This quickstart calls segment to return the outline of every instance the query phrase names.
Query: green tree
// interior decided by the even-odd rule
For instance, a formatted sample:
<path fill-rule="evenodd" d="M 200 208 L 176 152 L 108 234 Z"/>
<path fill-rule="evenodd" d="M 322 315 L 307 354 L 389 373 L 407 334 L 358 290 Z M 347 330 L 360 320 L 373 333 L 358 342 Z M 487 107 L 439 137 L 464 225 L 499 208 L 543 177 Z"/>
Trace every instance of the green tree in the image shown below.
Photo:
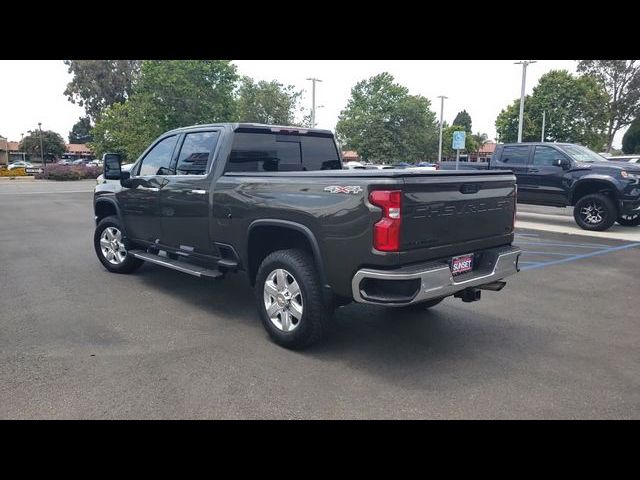
<path fill-rule="evenodd" d="M 44 153 L 44 157 L 46 161 L 52 161 L 62 155 L 66 150 L 66 146 L 63 137 L 54 131 L 46 130 L 42 130 L 42 145 Z M 23 138 L 19 145 L 20 150 L 33 157 L 34 160 L 38 160 L 41 158 L 40 139 L 40 130 L 29 131 L 27 135 Z"/>
<path fill-rule="evenodd" d="M 90 118 L 87 116 L 79 118 L 79 121 L 74 124 L 71 131 L 70 130 L 68 138 L 70 143 L 75 144 L 79 144 L 91 142 L 93 138 L 91 134 L 91 125 Z"/>
<path fill-rule="evenodd" d="M 523 118 L 523 141 L 539 141 L 541 137 L 542 119 L 543 112 L 546 112 L 545 140 L 550 141 L 578 143 L 599 151 L 606 142 L 605 128 L 607 120 L 606 107 L 608 96 L 598 81 L 589 76 L 576 77 L 564 70 L 555 70 L 547 73 L 541 77 L 538 84 L 533 90 L 532 94 L 525 97 L 525 106 Z M 500 142 L 517 142 L 519 107 L 519 99 L 515 101 L 500 112 L 495 123 Z"/>
<path fill-rule="evenodd" d="M 476 145 L 476 151 L 485 144 L 488 140 L 488 135 L 485 133 L 476 132 L 478 133 L 471 135 L 470 136 L 475 143 Z"/>
<path fill-rule="evenodd" d="M 640 116 L 632 122 L 630 126 L 625 133 L 622 140 L 622 150 L 624 154 L 631 154 L 640 153 Z"/>
<path fill-rule="evenodd" d="M 64 93 L 72 103 L 76 103 L 80 106 L 85 108 L 86 114 L 94 121 L 99 119 L 104 109 L 116 103 L 123 103 L 130 95 L 134 84 L 139 73 L 140 61 L 134 60 L 64 60 L 64 64 L 68 66 L 68 72 L 73 75 L 72 81 L 68 83 Z"/>
<path fill-rule="evenodd" d="M 226 60 L 172 60 L 168 61 L 143 61 L 141 68 L 141 75 L 134 89 L 134 94 L 139 102 L 145 105 L 148 114 L 157 122 L 162 132 L 174 128 L 196 124 L 229 121 L 234 121 L 237 117 L 234 93 L 238 79 L 235 66 Z"/>
<path fill-rule="evenodd" d="M 244 76 L 238 93 L 237 116 L 239 121 L 271 124 L 290 125 L 294 123 L 294 118 L 300 97 L 302 92 L 296 92 L 293 86 L 285 86 L 274 80 L 269 82 L 265 81 L 254 82 L 251 78 Z"/>
<path fill-rule="evenodd" d="M 429 100 L 421 96 L 409 95 L 407 88 L 396 83 L 392 75 L 385 72 L 357 83 L 351 90 L 351 96 L 345 109 L 341 112 L 336 127 L 336 132 L 343 148 L 356 150 L 364 160 L 376 162 L 415 161 L 432 159 L 437 153 L 437 144 L 438 138 L 435 113 L 431 111 Z"/>
<path fill-rule="evenodd" d="M 140 76 L 134 87 L 131 95 L 125 103 L 117 103 L 106 109 L 92 131 L 94 138 L 92 145 L 97 156 L 109 151 L 121 153 L 129 161 L 135 160 L 154 139 L 164 132 L 176 128 L 190 125 L 230 121 L 236 121 L 237 113 L 234 91 L 238 78 L 235 67 L 228 61 L 204 60 L 206 61 L 179 61 L 144 61 L 141 66 Z"/>
<path fill-rule="evenodd" d="M 470 134 L 472 131 L 472 122 L 471 118 L 469 114 L 465 109 L 457 114 L 453 122 L 454 125 L 464 126 L 464 131 Z"/>
<path fill-rule="evenodd" d="M 606 152 L 611 151 L 613 139 L 616 133 L 622 128 L 628 125 L 640 115 L 640 61 L 636 60 L 583 60 L 578 63 L 578 71 L 594 77 L 599 80 L 610 97 L 606 107 L 607 118 L 606 141 Z"/>

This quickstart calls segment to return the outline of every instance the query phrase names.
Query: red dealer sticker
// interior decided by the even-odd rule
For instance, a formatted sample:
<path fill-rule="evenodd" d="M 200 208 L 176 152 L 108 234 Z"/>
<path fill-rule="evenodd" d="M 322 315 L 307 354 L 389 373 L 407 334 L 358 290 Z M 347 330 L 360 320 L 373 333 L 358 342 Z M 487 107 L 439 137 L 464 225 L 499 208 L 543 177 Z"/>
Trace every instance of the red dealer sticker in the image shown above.
<path fill-rule="evenodd" d="M 452 258 L 451 265 L 451 271 L 454 276 L 473 270 L 473 254 L 468 254 Z"/>

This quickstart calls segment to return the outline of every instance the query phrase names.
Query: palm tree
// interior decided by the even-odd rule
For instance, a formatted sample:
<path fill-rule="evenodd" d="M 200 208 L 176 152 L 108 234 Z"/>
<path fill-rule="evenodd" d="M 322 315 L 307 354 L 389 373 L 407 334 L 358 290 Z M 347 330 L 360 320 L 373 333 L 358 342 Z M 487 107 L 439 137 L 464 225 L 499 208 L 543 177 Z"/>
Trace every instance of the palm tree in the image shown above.
<path fill-rule="evenodd" d="M 478 132 L 478 133 L 470 135 L 470 136 L 472 143 L 475 147 L 475 151 L 474 153 L 478 154 L 481 148 L 488 140 L 488 136 L 486 133 L 482 133 Z"/>

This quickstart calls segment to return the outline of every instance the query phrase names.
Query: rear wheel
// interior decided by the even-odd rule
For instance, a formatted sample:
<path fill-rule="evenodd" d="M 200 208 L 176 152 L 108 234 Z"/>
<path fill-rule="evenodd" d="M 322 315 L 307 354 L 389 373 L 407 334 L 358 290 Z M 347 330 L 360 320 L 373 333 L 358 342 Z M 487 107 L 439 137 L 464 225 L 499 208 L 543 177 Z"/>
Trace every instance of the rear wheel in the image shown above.
<path fill-rule="evenodd" d="M 311 256 L 304 251 L 295 249 L 275 251 L 264 259 L 259 268 L 256 279 L 256 296 L 259 312 L 263 325 L 274 342 L 286 348 L 299 349 L 310 346 L 320 340 L 325 330 L 325 323 L 330 311 L 323 299 L 320 281 Z"/>
<path fill-rule="evenodd" d="M 636 226 L 640 225 L 640 213 L 635 213 L 637 214 L 622 215 L 617 219 L 617 223 L 623 226 Z"/>
<path fill-rule="evenodd" d="M 105 268 L 111 272 L 118 273 L 128 273 L 132 272 L 141 266 L 143 261 L 128 254 L 126 249 L 122 226 L 118 218 L 114 216 L 110 216 L 101 220 L 96 228 L 94 235 L 94 248 L 99 259 Z"/>
<path fill-rule="evenodd" d="M 611 227 L 615 222 L 618 217 L 618 210 L 614 202 L 608 196 L 601 194 L 589 194 L 579 199 L 574 208 L 574 218 L 576 222 L 582 229 L 592 231 L 604 231 Z"/>

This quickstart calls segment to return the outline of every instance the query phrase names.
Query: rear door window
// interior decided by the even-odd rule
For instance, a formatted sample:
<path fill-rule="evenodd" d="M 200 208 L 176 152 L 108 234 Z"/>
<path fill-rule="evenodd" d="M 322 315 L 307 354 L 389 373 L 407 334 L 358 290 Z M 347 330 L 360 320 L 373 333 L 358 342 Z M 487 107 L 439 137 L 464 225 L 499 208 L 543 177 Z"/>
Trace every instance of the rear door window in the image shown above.
<path fill-rule="evenodd" d="M 523 165 L 527 164 L 528 160 L 529 152 L 529 146 L 508 146 L 503 148 L 503 151 L 501 157 L 501 162 L 509 165 Z"/>

